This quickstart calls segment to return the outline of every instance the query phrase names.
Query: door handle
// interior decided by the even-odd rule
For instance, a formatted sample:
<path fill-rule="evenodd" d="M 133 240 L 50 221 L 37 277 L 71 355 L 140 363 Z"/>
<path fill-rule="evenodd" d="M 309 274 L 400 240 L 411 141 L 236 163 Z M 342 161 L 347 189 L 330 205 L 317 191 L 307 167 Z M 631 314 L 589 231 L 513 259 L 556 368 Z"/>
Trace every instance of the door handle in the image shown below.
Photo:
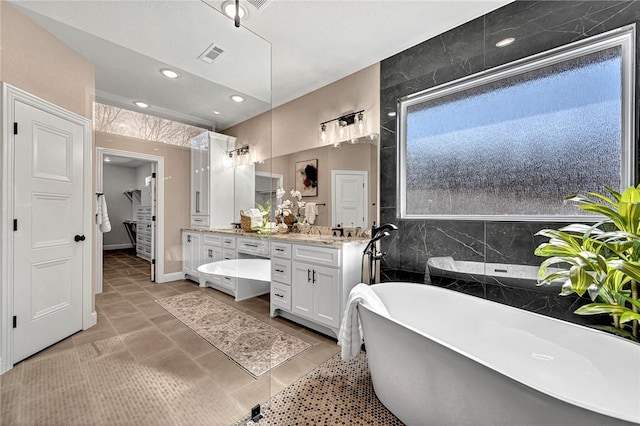
<path fill-rule="evenodd" d="M 76 242 L 80 242 L 85 240 L 86 239 L 84 235 L 75 235 L 74 237 L 74 241 Z"/>
<path fill-rule="evenodd" d="M 308 282 L 312 281 L 311 280 L 310 273 L 311 275 L 311 271 L 309 268 L 308 270 Z"/>
<path fill-rule="evenodd" d="M 195 210 L 196 208 L 196 213 L 199 213 L 200 211 L 200 191 L 196 191 L 195 196 L 196 194 L 196 205 Z"/>
<path fill-rule="evenodd" d="M 317 271 L 313 270 L 312 277 L 313 277 L 312 279 L 312 283 L 315 283 L 316 281 L 316 272 Z"/>

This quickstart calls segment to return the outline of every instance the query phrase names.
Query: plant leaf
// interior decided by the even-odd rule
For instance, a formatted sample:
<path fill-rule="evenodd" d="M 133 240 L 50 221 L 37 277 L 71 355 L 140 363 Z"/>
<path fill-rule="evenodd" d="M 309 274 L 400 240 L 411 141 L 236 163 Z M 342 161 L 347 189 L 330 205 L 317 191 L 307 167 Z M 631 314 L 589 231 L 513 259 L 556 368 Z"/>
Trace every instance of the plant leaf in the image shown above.
<path fill-rule="evenodd" d="M 580 315 L 595 315 L 599 314 L 620 315 L 628 309 L 624 307 L 618 305 L 601 303 L 592 303 L 581 306 L 573 312 Z"/>
<path fill-rule="evenodd" d="M 594 325 L 593 327 L 600 330 L 608 332 L 633 341 L 638 342 L 638 339 L 633 336 L 632 334 L 625 330 L 616 328 L 616 327 L 605 325 Z"/>

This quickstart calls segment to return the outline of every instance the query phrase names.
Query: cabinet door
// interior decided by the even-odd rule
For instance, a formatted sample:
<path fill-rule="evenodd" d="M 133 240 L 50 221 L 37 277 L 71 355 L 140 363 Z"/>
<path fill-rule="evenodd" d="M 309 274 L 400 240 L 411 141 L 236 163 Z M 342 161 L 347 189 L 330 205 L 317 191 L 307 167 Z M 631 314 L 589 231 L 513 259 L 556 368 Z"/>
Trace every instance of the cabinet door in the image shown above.
<path fill-rule="evenodd" d="M 340 296 L 339 273 L 338 269 L 315 266 L 313 266 L 312 273 L 312 282 L 314 306 L 314 312 L 313 319 L 318 322 L 333 327 L 339 327 L 340 307 Z"/>
<path fill-rule="evenodd" d="M 183 272 L 188 274 L 197 276 L 198 274 L 197 268 L 201 263 L 201 258 L 200 247 L 201 237 L 200 233 L 194 232 L 184 232 L 182 241 L 183 249 Z"/>
<path fill-rule="evenodd" d="M 190 157 L 191 161 L 190 177 L 191 181 L 190 203 L 192 215 L 199 214 L 200 206 L 201 202 L 200 198 L 202 183 L 200 170 L 201 166 L 201 149 L 196 145 L 191 147 Z"/>
<path fill-rule="evenodd" d="M 218 246 L 214 246 L 209 244 L 203 244 L 202 255 L 201 260 L 202 258 L 202 264 L 204 264 L 222 260 L 223 258 L 222 248 Z"/>
<path fill-rule="evenodd" d="M 313 308 L 314 290 L 311 278 L 313 266 L 305 263 L 293 262 L 292 265 L 292 280 L 291 291 L 292 311 L 301 316 L 313 319 Z"/>
<path fill-rule="evenodd" d="M 200 155 L 200 178 L 201 180 L 199 202 L 199 214 L 205 215 L 209 215 L 210 198 L 210 155 L 209 146 L 207 145 L 202 148 Z"/>

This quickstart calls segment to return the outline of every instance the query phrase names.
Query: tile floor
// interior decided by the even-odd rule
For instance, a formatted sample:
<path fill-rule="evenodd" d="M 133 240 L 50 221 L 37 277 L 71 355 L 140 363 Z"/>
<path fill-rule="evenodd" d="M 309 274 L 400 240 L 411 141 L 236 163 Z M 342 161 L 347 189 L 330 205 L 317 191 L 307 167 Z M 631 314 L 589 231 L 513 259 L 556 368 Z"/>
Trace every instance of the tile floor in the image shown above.
<path fill-rule="evenodd" d="M 229 296 L 209 288 L 201 289 L 190 280 L 159 284 L 149 282 L 149 264 L 125 251 L 108 251 L 104 259 L 104 292 L 96 296 L 97 325 L 70 337 L 20 363 L 0 378 L 0 424 L 5 425 L 177 425 L 229 425 L 246 414 L 253 405 L 263 402 L 336 354 L 339 349 L 334 341 L 289 321 L 278 318 L 270 319 L 268 312 L 268 297 L 263 297 L 237 303 Z M 189 291 L 202 291 L 249 314 L 312 344 L 310 348 L 256 380 L 156 304 L 153 300 Z"/>

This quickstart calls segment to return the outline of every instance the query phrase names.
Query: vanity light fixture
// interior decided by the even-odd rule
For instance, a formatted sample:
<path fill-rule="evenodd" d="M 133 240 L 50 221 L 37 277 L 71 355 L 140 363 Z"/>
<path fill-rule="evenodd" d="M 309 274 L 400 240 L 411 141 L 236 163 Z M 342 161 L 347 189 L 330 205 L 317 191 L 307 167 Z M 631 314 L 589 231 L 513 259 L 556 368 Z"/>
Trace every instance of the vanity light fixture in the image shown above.
<path fill-rule="evenodd" d="M 179 72 L 166 68 L 160 70 L 160 73 L 164 76 L 170 79 L 176 79 L 182 76 L 181 75 Z"/>
<path fill-rule="evenodd" d="M 335 132 L 336 140 L 332 142 L 334 145 L 343 141 L 352 139 L 351 130 L 355 126 L 353 138 L 359 137 L 358 131 L 358 127 L 363 128 L 363 137 L 366 132 L 366 128 L 364 114 L 364 110 L 358 111 L 343 115 L 320 123 L 320 143 L 324 145 L 329 141 L 327 130 L 327 124 L 336 121 L 336 130 Z"/>
<path fill-rule="evenodd" d="M 134 104 L 140 108 L 148 108 L 149 106 L 150 105 L 146 103 L 141 101 L 135 101 Z"/>
<path fill-rule="evenodd" d="M 515 41 L 515 38 L 511 37 L 509 37 L 498 41 L 495 45 L 496 47 L 501 48 L 507 46 L 511 44 Z"/>
<path fill-rule="evenodd" d="M 249 150 L 249 145 L 246 145 L 241 147 L 227 152 L 229 158 L 232 158 L 234 154 L 238 157 L 239 156 L 243 156 L 249 154 L 250 148 Z"/>
<path fill-rule="evenodd" d="M 245 99 L 241 96 L 237 95 L 234 95 L 230 96 L 230 98 L 231 100 L 237 103 L 243 102 L 244 100 Z"/>

